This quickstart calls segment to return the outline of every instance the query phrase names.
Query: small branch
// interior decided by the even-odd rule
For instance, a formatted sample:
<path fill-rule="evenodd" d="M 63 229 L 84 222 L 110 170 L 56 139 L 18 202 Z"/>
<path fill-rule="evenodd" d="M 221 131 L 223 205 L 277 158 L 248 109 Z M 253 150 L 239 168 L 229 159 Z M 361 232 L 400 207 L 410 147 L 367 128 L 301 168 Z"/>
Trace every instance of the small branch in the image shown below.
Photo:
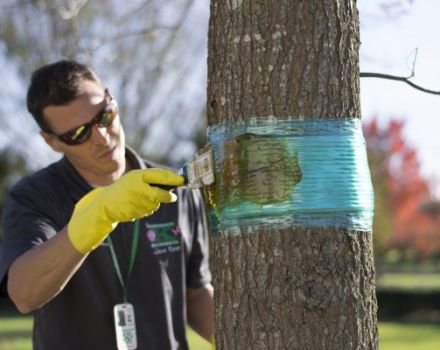
<path fill-rule="evenodd" d="M 406 78 L 409 79 L 416 77 L 415 76 L 415 69 L 417 58 L 418 52 L 418 48 L 414 48 L 416 49 L 412 52 L 415 52 L 414 57 L 412 64 L 412 68 L 411 75 Z"/>
<path fill-rule="evenodd" d="M 361 72 L 359 77 L 366 78 L 377 78 L 386 79 L 390 80 L 401 81 L 405 83 L 418 90 L 422 91 L 426 93 L 437 95 L 440 95 L 440 91 L 435 91 L 424 88 L 410 81 L 408 77 L 403 77 L 390 75 L 386 74 L 378 73 L 365 72 Z"/>
<path fill-rule="evenodd" d="M 157 32 L 161 30 L 173 31 L 177 29 L 175 26 L 160 26 L 162 27 L 148 28 L 144 29 L 125 33 L 116 35 L 112 37 L 102 39 L 97 42 L 93 44 L 94 45 L 87 50 L 91 51 L 95 51 L 99 49 L 103 46 L 121 40 L 125 39 L 129 37 L 142 36 L 147 36 L 152 35 Z"/>

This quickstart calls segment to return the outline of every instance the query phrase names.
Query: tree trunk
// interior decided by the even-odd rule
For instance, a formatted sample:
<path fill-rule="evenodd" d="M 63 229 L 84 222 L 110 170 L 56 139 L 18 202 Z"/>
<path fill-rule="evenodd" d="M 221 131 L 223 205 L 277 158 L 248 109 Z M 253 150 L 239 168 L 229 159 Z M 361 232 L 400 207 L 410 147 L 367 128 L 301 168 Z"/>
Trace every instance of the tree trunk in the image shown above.
<path fill-rule="evenodd" d="M 301 228 L 285 230 L 269 229 L 238 236 L 218 236 L 211 239 L 211 265 L 214 277 L 216 313 L 215 320 L 215 336 L 217 349 L 224 350 L 310 349 L 317 350 L 378 349 L 376 313 L 375 280 L 371 233 L 346 230 Z M 281 118 L 289 116 L 307 119 L 320 118 L 331 119 L 360 117 L 358 52 L 359 48 L 359 23 L 356 0 L 212 0 L 208 50 L 208 125 L 224 122 L 244 121 L 253 118 Z"/>

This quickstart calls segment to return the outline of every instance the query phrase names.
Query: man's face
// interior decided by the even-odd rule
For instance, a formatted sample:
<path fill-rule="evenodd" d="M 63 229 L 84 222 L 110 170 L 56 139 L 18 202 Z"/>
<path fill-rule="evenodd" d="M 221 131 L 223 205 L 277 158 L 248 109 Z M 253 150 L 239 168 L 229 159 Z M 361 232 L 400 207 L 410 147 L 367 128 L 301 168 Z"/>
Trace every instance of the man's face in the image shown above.
<path fill-rule="evenodd" d="M 82 144 L 76 145 L 68 145 L 42 130 L 42 136 L 52 149 L 65 155 L 81 175 L 91 184 L 100 186 L 110 184 L 121 176 L 125 171 L 125 135 L 118 115 L 109 127 L 93 126 L 90 138 Z M 62 134 L 81 125 L 89 122 L 105 107 L 108 102 L 103 89 L 95 81 L 83 80 L 80 84 L 80 96 L 67 105 L 59 106 L 48 106 L 43 111 L 45 120 L 55 134 Z"/>

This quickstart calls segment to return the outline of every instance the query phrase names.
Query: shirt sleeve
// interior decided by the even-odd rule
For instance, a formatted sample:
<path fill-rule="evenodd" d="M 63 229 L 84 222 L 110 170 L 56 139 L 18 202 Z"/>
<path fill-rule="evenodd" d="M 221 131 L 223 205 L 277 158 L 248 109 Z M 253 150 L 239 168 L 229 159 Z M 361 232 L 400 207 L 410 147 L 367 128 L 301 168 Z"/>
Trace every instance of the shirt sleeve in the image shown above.
<path fill-rule="evenodd" d="M 192 217 L 193 237 L 191 251 L 187 264 L 187 279 L 186 283 L 188 288 L 198 288 L 208 283 L 210 283 L 212 278 L 209 266 L 209 243 L 208 239 L 209 235 L 204 203 L 200 191 L 196 190 L 190 190 L 189 203 L 190 210 L 189 211 Z"/>
<path fill-rule="evenodd" d="M 4 286 L 0 290 L 0 297 L 7 298 L 6 288 L 7 274 L 10 267 L 15 259 L 30 249 L 41 244 L 55 235 L 57 231 L 53 222 L 44 212 L 44 207 L 48 204 L 42 203 L 42 198 L 36 198 L 34 191 L 15 191 L 13 190 L 6 201 L 2 216 L 3 240 L 0 246 L 0 285 Z"/>

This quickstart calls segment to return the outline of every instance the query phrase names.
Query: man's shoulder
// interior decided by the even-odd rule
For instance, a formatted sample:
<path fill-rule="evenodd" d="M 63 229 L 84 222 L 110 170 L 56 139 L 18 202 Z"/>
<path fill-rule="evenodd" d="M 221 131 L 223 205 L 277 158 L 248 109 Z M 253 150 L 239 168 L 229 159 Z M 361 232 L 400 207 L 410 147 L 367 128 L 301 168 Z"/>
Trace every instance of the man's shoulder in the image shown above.
<path fill-rule="evenodd" d="M 66 176 L 68 176 L 70 170 L 66 169 L 65 158 L 51 164 L 46 167 L 35 172 L 23 178 L 16 183 L 9 192 L 8 199 L 23 200 L 27 203 L 29 201 L 35 203 L 53 202 L 61 197 L 65 192 L 69 190 L 68 185 L 69 181 L 66 181 Z"/>
<path fill-rule="evenodd" d="M 59 175 L 60 169 L 60 161 L 53 163 L 48 166 L 33 173 L 24 177 L 16 183 L 12 189 L 12 193 L 13 192 L 29 191 L 31 189 L 39 189 L 44 191 L 47 187 L 52 187 L 53 183 Z"/>
<path fill-rule="evenodd" d="M 2 213 L 2 218 L 5 225 L 8 226 L 19 221 L 26 222 L 23 218 L 29 215 L 40 215 L 54 219 L 53 213 L 61 211 L 64 207 L 62 202 L 64 191 L 59 190 L 61 185 L 57 184 L 57 162 L 45 168 L 23 178 L 11 189 L 6 198 Z"/>

